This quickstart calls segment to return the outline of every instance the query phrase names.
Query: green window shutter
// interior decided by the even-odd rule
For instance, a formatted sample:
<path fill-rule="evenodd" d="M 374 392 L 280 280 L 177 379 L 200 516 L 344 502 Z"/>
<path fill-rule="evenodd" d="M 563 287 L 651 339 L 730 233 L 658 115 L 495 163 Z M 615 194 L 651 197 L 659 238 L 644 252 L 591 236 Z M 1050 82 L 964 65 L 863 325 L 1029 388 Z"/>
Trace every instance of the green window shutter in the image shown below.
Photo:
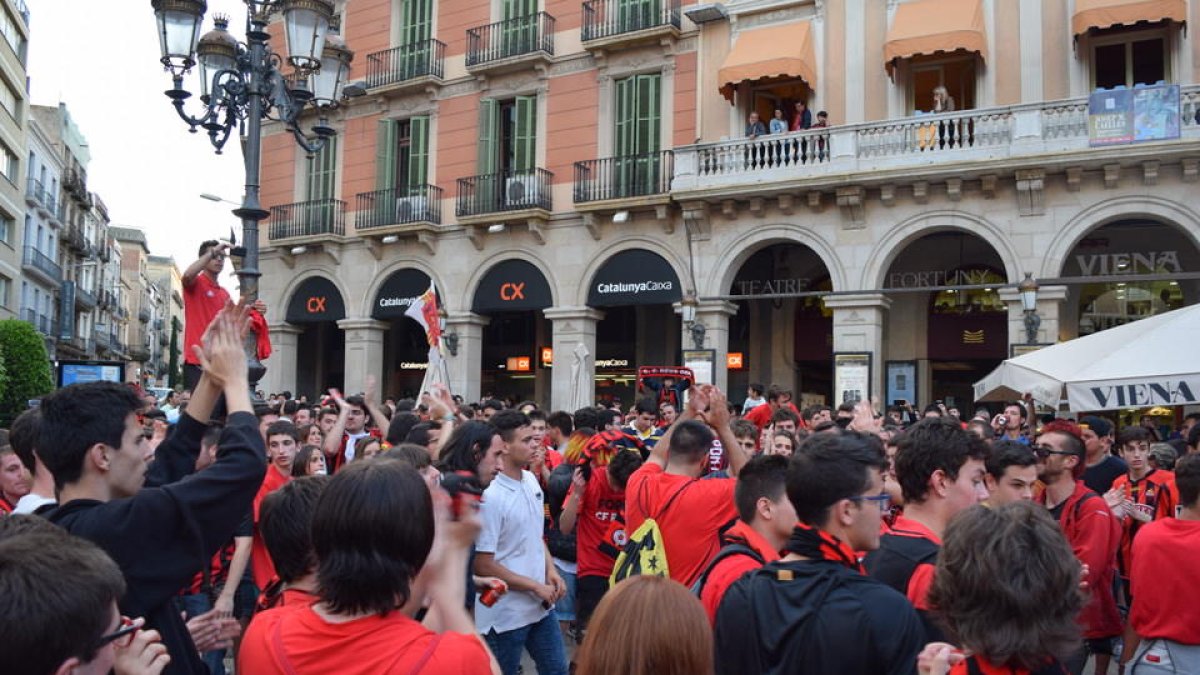
<path fill-rule="evenodd" d="M 657 152 L 660 148 L 661 122 L 661 75 L 657 74 L 637 76 L 635 84 L 637 91 L 636 128 L 636 135 L 637 139 L 634 150 L 634 154 L 643 155 Z"/>
<path fill-rule="evenodd" d="M 632 124 L 633 119 L 632 108 L 634 102 L 633 89 L 633 77 L 616 81 L 616 103 L 614 156 L 623 157 L 632 154 L 633 141 Z"/>
<path fill-rule="evenodd" d="M 380 120 L 377 125 L 376 166 L 376 190 L 382 190 L 389 189 L 395 186 L 395 159 L 396 141 L 396 124 L 394 120 Z"/>
<path fill-rule="evenodd" d="M 428 116 L 410 118 L 410 146 L 408 172 L 408 185 L 411 193 L 416 194 L 415 190 L 427 183 L 428 171 L 428 150 L 429 120 Z"/>
<path fill-rule="evenodd" d="M 534 171 L 536 164 L 536 140 L 537 96 L 518 96 L 516 100 L 516 131 L 514 137 L 515 154 L 514 161 L 515 170 L 519 173 L 528 173 Z"/>
<path fill-rule="evenodd" d="M 401 45 L 408 45 L 430 40 L 432 9 L 432 0 L 404 0 L 402 8 Z"/>
<path fill-rule="evenodd" d="M 336 137 L 332 137 L 326 140 L 325 146 L 314 156 L 308 159 L 306 190 L 308 200 L 332 199 L 335 195 L 336 179 Z"/>
<path fill-rule="evenodd" d="M 496 173 L 498 169 L 497 143 L 498 139 L 498 105 L 496 99 L 480 99 L 480 111 L 477 170 L 479 174 L 489 174 Z"/>

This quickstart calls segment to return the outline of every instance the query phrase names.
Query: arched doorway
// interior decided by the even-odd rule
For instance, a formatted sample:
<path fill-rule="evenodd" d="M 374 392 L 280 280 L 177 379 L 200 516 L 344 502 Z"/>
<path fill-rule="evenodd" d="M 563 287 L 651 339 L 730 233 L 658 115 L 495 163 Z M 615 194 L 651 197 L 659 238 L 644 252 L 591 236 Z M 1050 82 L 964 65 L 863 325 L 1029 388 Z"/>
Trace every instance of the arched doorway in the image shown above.
<path fill-rule="evenodd" d="M 314 276 L 303 280 L 293 293 L 288 303 L 285 320 L 303 329 L 297 340 L 295 395 L 306 394 L 313 400 L 331 387 L 342 388 L 344 376 L 344 334 L 336 322 L 346 317 L 344 298 L 333 282 L 324 277 Z"/>
<path fill-rule="evenodd" d="M 673 305 L 682 299 L 681 285 L 675 270 L 661 255 L 644 249 L 631 249 L 614 254 L 598 269 L 590 283 L 587 304 L 591 307 L 603 310 L 606 316 L 597 323 L 595 363 L 596 367 L 596 398 L 608 402 L 616 397 L 627 408 L 635 395 L 637 366 L 642 365 L 679 365 L 681 361 L 680 345 L 681 319 L 674 311 Z"/>
<path fill-rule="evenodd" d="M 388 323 L 383 347 L 383 378 L 382 395 L 400 398 L 418 398 L 428 362 L 429 345 L 422 328 L 415 320 L 404 315 L 418 297 L 430 288 L 431 278 L 420 270 L 405 268 L 391 273 L 378 289 L 372 305 L 371 318 Z"/>
<path fill-rule="evenodd" d="M 1079 283 L 1070 284 L 1062 324 L 1063 332 L 1070 336 L 1083 336 L 1195 303 L 1200 297 L 1200 280 L 1178 278 L 1181 274 L 1200 272 L 1200 254 L 1190 238 L 1174 226 L 1153 220 L 1135 218 L 1111 222 L 1094 229 L 1076 244 L 1064 263 L 1062 274 L 1063 278 L 1079 278 Z"/>
<path fill-rule="evenodd" d="M 491 318 L 482 334 L 482 356 L 481 391 L 485 398 L 494 397 L 517 401 L 534 400 L 542 404 L 549 404 L 549 371 L 541 356 L 543 348 L 550 349 L 552 344 L 551 322 L 543 316 L 542 310 L 553 305 L 550 285 L 537 267 L 525 260 L 509 259 L 498 263 L 485 274 L 476 288 L 472 302 L 472 311 Z"/>
<path fill-rule="evenodd" d="M 730 399 L 737 401 L 743 398 L 750 383 L 777 384 L 793 389 L 797 405 L 828 404 L 832 399 L 832 370 L 833 332 L 832 311 L 826 308 L 819 294 L 833 291 L 828 270 L 824 262 L 814 250 L 802 244 L 777 243 L 757 251 L 742 264 L 734 278 L 729 293 L 734 296 L 748 296 L 784 294 L 813 294 L 799 297 L 738 300 L 738 313 L 730 319 L 730 351 L 743 354 L 742 369 L 729 371 Z"/>
<path fill-rule="evenodd" d="M 982 238 L 966 232 L 947 231 L 925 235 L 906 246 L 892 262 L 884 281 L 890 301 L 887 341 L 888 371 L 898 364 L 913 363 L 920 401 L 909 401 L 922 406 L 939 400 L 969 417 L 973 408 L 973 383 L 983 377 L 1008 356 L 1008 311 L 998 289 L 1007 283 L 1004 263 L 994 248 Z"/>

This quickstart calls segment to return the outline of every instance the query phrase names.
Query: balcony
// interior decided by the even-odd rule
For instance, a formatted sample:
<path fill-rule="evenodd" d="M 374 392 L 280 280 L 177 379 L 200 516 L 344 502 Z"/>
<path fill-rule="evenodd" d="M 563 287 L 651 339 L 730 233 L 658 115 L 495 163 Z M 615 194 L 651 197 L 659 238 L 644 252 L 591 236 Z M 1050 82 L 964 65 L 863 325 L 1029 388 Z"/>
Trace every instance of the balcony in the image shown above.
<path fill-rule="evenodd" d="M 528 172 L 506 172 L 474 176 L 457 179 L 456 215 L 459 223 L 468 228 L 468 235 L 477 249 L 482 250 L 484 233 L 496 225 L 519 224 L 526 225 L 537 243 L 544 244 L 543 227 L 549 219 L 552 208 L 551 199 L 552 173 L 544 169 L 538 168 Z"/>
<path fill-rule="evenodd" d="M 544 12 L 533 14 L 474 28 L 467 30 L 468 40 L 466 66 L 469 72 L 500 72 L 519 69 L 537 64 L 548 65 L 554 54 L 554 18 Z"/>
<path fill-rule="evenodd" d="M 344 201 L 332 199 L 322 199 L 275 206 L 270 209 L 269 239 L 273 242 L 282 240 L 309 241 L 317 241 L 344 236 L 346 205 Z"/>
<path fill-rule="evenodd" d="M 109 350 L 111 346 L 111 338 L 106 325 L 99 324 L 94 327 L 94 340 L 98 350 Z"/>
<path fill-rule="evenodd" d="M 668 150 L 648 154 L 581 161 L 574 164 L 574 201 L 581 210 L 602 210 L 606 208 L 625 208 L 641 205 L 665 205 L 669 200 L 670 184 L 673 173 L 674 152 Z"/>
<path fill-rule="evenodd" d="M 678 38 L 681 28 L 680 0 L 655 0 L 634 2 L 630 0 L 589 0 L 582 4 L 583 20 L 581 37 L 585 48 L 590 50 L 605 51 L 617 47 L 624 47 L 639 43 L 658 42 L 664 39 Z"/>
<path fill-rule="evenodd" d="M 86 171 L 71 169 L 64 173 L 63 185 L 67 193 L 82 205 L 89 205 L 90 198 L 88 192 Z"/>
<path fill-rule="evenodd" d="M 32 246 L 25 246 L 22 261 L 23 267 L 26 271 L 31 273 L 43 283 L 57 288 L 62 283 L 62 268 L 53 259 Z"/>
<path fill-rule="evenodd" d="M 428 84 L 440 84 L 443 76 L 445 44 L 435 39 L 431 39 L 368 54 L 367 59 L 366 86 L 374 93 L 394 92 L 419 88 Z"/>
<path fill-rule="evenodd" d="M 140 322 L 144 324 L 148 324 L 151 319 L 151 312 L 150 308 L 146 306 L 143 306 L 139 309 L 137 317 Z"/>
<path fill-rule="evenodd" d="M 97 307 L 98 301 L 96 296 L 92 293 L 77 285 L 75 295 L 75 304 L 78 309 L 85 312 L 89 312 Z"/>
<path fill-rule="evenodd" d="M 151 354 L 149 348 L 146 346 L 130 346 L 128 352 L 128 356 L 129 360 L 139 362 L 145 362 L 151 360 Z"/>
<path fill-rule="evenodd" d="M 46 315 L 37 313 L 35 309 L 31 308 L 27 308 L 22 311 L 22 317 L 24 321 L 33 325 L 36 330 L 43 335 L 49 337 L 54 337 L 54 325 L 50 318 Z"/>
<path fill-rule="evenodd" d="M 436 185 L 425 185 L 395 188 L 357 194 L 355 228 L 361 234 L 383 235 L 435 230 L 441 222 L 441 202 L 443 191 Z"/>
<path fill-rule="evenodd" d="M 170 344 L 171 336 L 169 332 L 164 332 L 158 333 L 158 342 L 161 347 L 166 347 Z"/>
<path fill-rule="evenodd" d="M 87 250 L 88 244 L 81 228 L 75 225 L 69 225 L 63 240 L 70 249 L 82 254 Z"/>
<path fill-rule="evenodd" d="M 51 217 L 54 209 L 52 199 L 40 180 L 30 177 L 27 181 L 27 187 L 25 198 L 27 205 L 35 207 L 40 211 L 43 217 Z"/>
<path fill-rule="evenodd" d="M 995 177 L 1007 171 L 1067 172 L 1068 181 L 1077 180 L 1083 169 L 1110 171 L 1121 163 L 1187 159 L 1194 153 L 1195 141 L 1200 139 L 1200 85 L 1189 85 L 1181 90 L 1181 139 L 1126 145 L 1089 147 L 1088 97 L 847 125 L 750 139 L 740 139 L 675 148 L 675 169 L 671 189 L 674 200 L 719 200 L 774 197 L 789 201 L 798 190 L 808 191 L 810 203 L 821 189 L 837 191 L 840 207 L 861 198 L 865 187 L 879 187 L 885 203 L 895 195 L 894 185 L 913 184 L 915 189 L 926 190 L 929 181 L 945 180 L 952 196 L 964 180 L 981 180 L 985 191 L 995 191 Z M 1020 181 L 1030 190 L 1041 181 Z"/>

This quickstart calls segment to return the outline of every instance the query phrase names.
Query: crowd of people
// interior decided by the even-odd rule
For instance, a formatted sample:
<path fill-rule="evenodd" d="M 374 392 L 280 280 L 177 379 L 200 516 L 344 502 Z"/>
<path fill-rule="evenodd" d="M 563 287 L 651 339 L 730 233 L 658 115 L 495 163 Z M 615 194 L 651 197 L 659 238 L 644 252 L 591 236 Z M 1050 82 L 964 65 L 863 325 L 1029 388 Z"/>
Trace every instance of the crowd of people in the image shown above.
<path fill-rule="evenodd" d="M 193 354 L 199 373 L 195 387 L 159 403 L 116 383 L 77 384 L 58 390 L 15 420 L 0 456 L 5 517 L 0 517 L 0 673 L 40 675 L 64 673 L 223 673 L 232 661 L 238 673 L 516 673 L 533 668 L 545 675 L 756 673 L 1081 673 L 1090 658 L 1095 672 L 1200 672 L 1200 630 L 1194 620 L 1200 574 L 1190 561 L 1200 552 L 1200 416 L 1189 416 L 1181 432 L 1187 455 L 1155 454 L 1153 431 L 1140 425 L 1119 430 L 1107 419 L 1039 420 L 1028 400 L 968 419 L 942 405 L 877 411 L 867 402 L 797 409 L 785 388 L 753 385 L 740 405 L 712 385 L 658 388 L 624 411 L 608 406 L 549 412 L 532 402 L 464 402 L 439 387 L 416 400 L 382 399 L 373 381 L 349 397 L 334 389 L 314 401 L 285 392 L 252 402 L 242 345 L 251 308 L 227 305 L 208 326 Z"/>

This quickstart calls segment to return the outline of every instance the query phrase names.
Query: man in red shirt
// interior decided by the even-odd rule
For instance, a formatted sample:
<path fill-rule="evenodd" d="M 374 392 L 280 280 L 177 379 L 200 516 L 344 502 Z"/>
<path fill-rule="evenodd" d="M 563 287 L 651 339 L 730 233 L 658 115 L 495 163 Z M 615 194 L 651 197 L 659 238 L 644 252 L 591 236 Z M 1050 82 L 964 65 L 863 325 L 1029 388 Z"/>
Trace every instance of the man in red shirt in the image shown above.
<path fill-rule="evenodd" d="M 779 559 L 797 521 L 796 512 L 786 494 L 786 479 L 788 459 L 780 455 L 761 455 L 750 460 L 738 475 L 734 498 L 739 517 L 735 524 L 721 534 L 723 547 L 700 580 L 700 598 L 711 623 L 715 623 L 716 612 L 728 588 L 747 572 Z"/>
<path fill-rule="evenodd" d="M 898 438 L 895 471 L 904 499 L 904 512 L 895 517 L 891 528 L 882 536 L 879 548 L 866 556 L 863 563 L 868 573 L 906 596 L 917 610 L 926 628 L 930 641 L 940 641 L 941 633 L 931 620 L 928 596 L 945 527 L 956 514 L 988 498 L 985 482 L 987 447 L 976 435 L 966 433 L 956 421 L 938 416 L 923 419 Z"/>
<path fill-rule="evenodd" d="M 1118 436 L 1118 445 L 1121 457 L 1128 465 L 1128 472 L 1116 478 L 1111 487 L 1124 493 L 1124 500 L 1117 514 L 1122 518 L 1122 533 L 1118 556 L 1118 568 L 1128 593 L 1131 554 L 1135 537 L 1145 525 L 1155 520 L 1174 516 L 1176 503 L 1174 474 L 1170 471 L 1155 469 L 1150 466 L 1151 433 L 1146 427 L 1137 426 L 1124 428 Z"/>
<path fill-rule="evenodd" d="M 1089 653 L 1096 655 L 1095 672 L 1106 673 L 1112 655 L 1114 638 L 1122 633 L 1122 625 L 1112 588 L 1116 569 L 1116 557 L 1121 531 L 1120 524 L 1102 497 L 1086 487 L 1082 480 L 1086 467 L 1086 448 L 1078 425 L 1070 421 L 1058 420 L 1045 425 L 1034 449 L 1040 460 L 1039 477 L 1046 487 L 1037 500 L 1045 505 L 1059 522 L 1076 556 L 1089 569 L 1087 579 L 1091 598 L 1079 617 L 1086 647 L 1066 663 L 1072 672 L 1081 672 Z"/>
<path fill-rule="evenodd" d="M 1163 667 L 1173 661 L 1176 672 L 1200 672 L 1200 623 L 1194 620 L 1200 601 L 1200 567 L 1193 562 L 1200 556 L 1200 455 L 1190 454 L 1180 459 L 1175 468 L 1175 480 L 1180 506 L 1178 517 L 1158 520 L 1145 525 L 1134 542 L 1130 575 L 1133 597 L 1129 621 L 1141 644 L 1126 644 L 1122 659 L 1134 659 L 1136 672 L 1170 672 Z"/>
<path fill-rule="evenodd" d="M 230 299 L 229 293 L 218 284 L 218 277 L 223 269 L 230 245 L 209 239 L 200 245 L 199 258 L 186 269 L 182 276 L 185 320 L 184 325 L 184 343 L 183 347 L 185 387 L 193 390 L 200 377 L 200 367 L 192 348 L 199 343 L 207 327 Z"/>
<path fill-rule="evenodd" d="M 790 401 L 791 396 L 789 392 L 775 385 L 771 385 L 768 389 L 767 396 L 767 404 L 757 406 L 749 411 L 743 418 L 755 424 L 760 430 L 770 423 L 775 412 L 784 407 L 791 409 L 799 418 L 799 412 Z"/>
<path fill-rule="evenodd" d="M 273 423 L 267 428 L 266 439 L 269 464 L 265 477 L 253 503 L 253 515 L 256 528 L 251 554 L 252 570 L 255 583 L 260 591 L 264 590 L 277 574 L 271 557 L 268 553 L 258 526 L 261 515 L 261 506 L 265 497 L 290 482 L 292 474 L 292 463 L 298 450 L 299 432 L 291 422 L 281 420 Z"/>
<path fill-rule="evenodd" d="M 317 561 L 312 542 L 311 526 L 317 502 L 329 480 L 328 476 L 305 476 L 287 483 L 264 499 L 261 504 L 259 527 L 262 541 L 275 564 L 276 576 L 259 605 L 265 608 L 277 606 L 308 606 L 317 600 Z"/>
<path fill-rule="evenodd" d="M 710 384 L 692 389 L 686 409 L 651 451 L 646 463 L 629 478 L 626 497 L 626 523 L 628 532 L 635 532 L 647 517 L 654 517 L 661 530 L 670 577 L 690 588 L 707 562 L 720 548 L 718 533 L 737 517 L 734 499 L 735 480 L 728 478 L 699 479 L 707 472 L 710 450 L 715 432 L 728 456 L 730 474 L 735 477 L 750 457 L 740 449 L 732 433 L 727 400 L 723 392 Z"/>

